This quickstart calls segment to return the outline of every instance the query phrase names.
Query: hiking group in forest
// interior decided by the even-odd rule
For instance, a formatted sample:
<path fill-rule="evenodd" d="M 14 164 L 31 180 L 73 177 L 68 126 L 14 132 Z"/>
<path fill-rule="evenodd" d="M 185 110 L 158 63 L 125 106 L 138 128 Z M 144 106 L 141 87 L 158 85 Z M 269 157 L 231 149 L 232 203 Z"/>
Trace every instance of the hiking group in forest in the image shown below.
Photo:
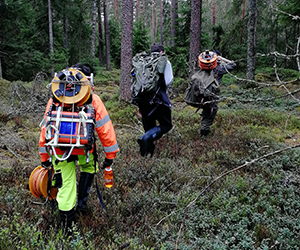
<path fill-rule="evenodd" d="M 111 166 L 119 150 L 113 125 L 105 106 L 99 96 L 94 93 L 93 74 L 88 66 L 79 63 L 57 73 L 51 83 L 52 96 L 48 102 L 41 125 L 39 144 L 39 152 L 41 159 L 41 166 L 34 169 L 29 179 L 29 188 L 34 197 L 44 197 L 48 200 L 56 200 L 62 225 L 68 231 L 76 221 L 76 216 L 87 212 L 87 200 L 95 175 L 99 169 L 95 131 L 97 133 L 106 154 L 101 168 L 105 170 L 105 180 L 108 188 L 113 186 Z M 173 73 L 172 66 L 165 53 L 163 45 L 155 43 L 150 46 L 150 52 L 142 52 L 135 55 L 132 60 L 131 103 L 137 106 L 141 116 L 144 134 L 137 138 L 141 156 L 154 155 L 155 142 L 172 129 L 171 103 L 167 93 L 169 87 L 173 81 Z M 234 69 L 235 63 L 222 57 L 218 50 L 211 51 L 207 50 L 199 54 L 198 61 L 200 69 L 192 77 L 185 94 L 185 102 L 189 105 L 202 110 L 201 121 L 200 138 L 206 137 L 210 132 L 210 128 L 217 114 L 220 91 L 220 85 L 223 75 Z M 76 183 L 76 166 L 80 166 L 80 175 L 78 187 Z M 99 199 L 105 208 L 99 191 L 98 193 Z"/>

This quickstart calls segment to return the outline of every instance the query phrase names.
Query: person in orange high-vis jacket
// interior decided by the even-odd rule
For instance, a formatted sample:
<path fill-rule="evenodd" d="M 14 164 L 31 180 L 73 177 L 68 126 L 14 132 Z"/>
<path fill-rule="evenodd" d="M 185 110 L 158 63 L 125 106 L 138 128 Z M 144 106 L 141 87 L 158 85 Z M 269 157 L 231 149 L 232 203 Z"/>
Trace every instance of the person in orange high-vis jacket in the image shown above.
<path fill-rule="evenodd" d="M 95 174 L 98 170 L 98 166 L 94 164 L 94 147 L 90 150 L 89 161 L 87 161 L 87 157 L 83 148 L 74 148 L 69 158 L 63 161 L 56 159 L 55 155 L 49 155 L 45 147 L 46 140 L 45 138 L 47 119 L 47 114 L 52 107 L 61 105 L 61 103 L 53 96 L 48 102 L 41 125 L 41 130 L 39 142 L 39 152 L 43 166 L 49 166 L 53 164 L 55 172 L 53 180 L 54 185 L 59 189 L 56 198 L 63 227 L 70 228 L 73 222 L 76 222 L 75 217 L 76 211 L 82 213 L 86 212 L 87 200 L 90 188 L 92 184 Z M 98 95 L 92 93 L 90 99 L 94 112 L 95 124 L 94 128 L 98 135 L 106 155 L 105 159 L 103 163 L 103 168 L 111 166 L 116 155 L 119 150 L 113 125 L 108 113 L 102 101 Z M 86 66 L 79 64 L 72 66 L 72 68 L 77 68 L 87 76 L 91 74 L 90 69 Z M 76 162 L 80 169 L 80 178 L 78 186 L 78 192 L 77 207 L 76 204 L 77 189 L 76 184 L 76 170 L 75 172 Z M 60 158 L 65 152 L 59 148 L 55 148 L 56 154 Z"/>

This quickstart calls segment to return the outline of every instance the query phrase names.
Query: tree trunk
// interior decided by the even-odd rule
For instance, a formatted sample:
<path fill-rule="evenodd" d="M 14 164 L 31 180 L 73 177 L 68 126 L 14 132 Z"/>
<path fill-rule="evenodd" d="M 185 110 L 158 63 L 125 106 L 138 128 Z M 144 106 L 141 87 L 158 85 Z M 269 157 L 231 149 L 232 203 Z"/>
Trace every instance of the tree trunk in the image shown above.
<path fill-rule="evenodd" d="M 2 70 L 1 57 L 0 58 L 0 81 L 2 78 Z"/>
<path fill-rule="evenodd" d="M 114 0 L 114 12 L 117 22 L 119 22 L 119 7 L 118 0 Z"/>
<path fill-rule="evenodd" d="M 285 42 L 285 55 L 289 54 L 288 53 L 289 48 L 288 37 L 288 31 L 286 26 L 284 26 L 284 30 Z M 287 66 L 287 60 L 285 56 L 284 61 L 284 68 L 288 67 Z"/>
<path fill-rule="evenodd" d="M 242 15 L 242 22 L 244 20 L 245 14 L 245 10 L 246 0 L 243 0 Z M 243 25 L 242 25 L 240 33 L 240 45 L 242 45 L 243 39 Z"/>
<path fill-rule="evenodd" d="M 216 4 L 215 0 L 213 0 L 212 5 L 212 26 L 211 37 L 211 41 L 214 41 L 214 33 L 213 29 L 215 25 L 215 10 Z"/>
<path fill-rule="evenodd" d="M 63 29 L 63 33 L 64 40 L 63 42 L 64 48 L 67 52 L 68 46 L 68 19 L 66 15 L 66 12 L 64 12 Z M 66 58 L 66 63 L 65 67 L 68 67 L 69 65 L 69 58 Z M 65 6 L 67 10 L 67 5 L 65 5 Z"/>
<path fill-rule="evenodd" d="M 124 101 L 129 101 L 131 96 L 130 90 L 131 80 L 132 58 L 132 51 L 133 29 L 133 0 L 123 0 L 122 15 L 122 27 L 121 50 L 121 66 L 120 73 L 119 96 L 119 102 Z"/>
<path fill-rule="evenodd" d="M 163 0 L 160 0 L 160 42 L 163 46 Z"/>
<path fill-rule="evenodd" d="M 152 0 L 152 40 L 154 43 L 156 39 L 155 34 L 155 12 L 154 10 L 155 6 L 155 2 L 156 1 Z"/>
<path fill-rule="evenodd" d="M 105 42 L 106 60 L 106 70 L 111 70 L 110 50 L 109 32 L 108 23 L 107 6 L 106 0 L 104 0 L 104 22 L 105 38 Z"/>
<path fill-rule="evenodd" d="M 63 41 L 64 49 L 66 49 L 68 48 L 68 20 L 66 16 L 66 14 L 64 14 L 63 29 L 64 43 Z"/>
<path fill-rule="evenodd" d="M 51 4 L 51 0 L 48 0 L 48 12 L 49 28 L 49 38 L 50 54 L 51 71 L 51 76 L 53 79 L 54 75 L 54 67 L 53 63 L 54 65 L 53 58 L 54 54 L 53 43 L 53 39 L 52 22 L 52 17 Z"/>
<path fill-rule="evenodd" d="M 256 62 L 255 58 L 256 54 L 256 34 L 257 14 L 257 0 L 249 0 L 249 17 L 247 31 L 248 31 L 247 52 L 247 71 L 246 75 L 247 79 L 252 80 L 254 80 L 255 74 Z"/>
<path fill-rule="evenodd" d="M 103 66 L 104 64 L 104 52 L 103 54 L 104 48 L 103 37 L 102 26 L 102 22 L 101 5 L 101 1 L 103 0 L 99 0 L 98 7 L 98 19 L 99 17 L 98 24 L 99 40 L 99 62 L 100 66 Z"/>
<path fill-rule="evenodd" d="M 178 4 L 177 0 L 172 0 L 171 3 L 171 46 L 175 45 L 174 44 L 174 41 L 176 33 L 176 24 L 178 9 Z"/>
<path fill-rule="evenodd" d="M 142 16 L 144 22 L 145 20 L 145 0 L 143 0 L 143 13 Z"/>
<path fill-rule="evenodd" d="M 272 50 L 277 51 L 278 35 L 278 14 L 275 18 L 274 25 L 274 30 L 275 32 L 273 42 L 273 48 L 270 48 L 270 52 Z"/>
<path fill-rule="evenodd" d="M 155 33 L 154 31 L 155 37 L 155 42 L 156 40 L 156 39 L 158 35 L 157 34 L 158 30 L 159 18 L 158 20 L 159 16 L 158 18 L 157 13 L 155 10 Z"/>
<path fill-rule="evenodd" d="M 92 29 L 91 46 L 91 57 L 94 62 L 95 56 L 95 50 L 96 34 L 96 16 L 97 11 L 96 0 L 93 0 L 92 18 Z"/>
<path fill-rule="evenodd" d="M 136 7 L 136 20 L 139 24 L 139 20 L 140 8 L 140 0 L 137 0 Z"/>
<path fill-rule="evenodd" d="M 190 44 L 189 65 L 189 76 L 191 76 L 195 73 L 197 65 L 198 59 L 198 57 L 200 53 L 200 49 L 201 29 L 201 16 L 202 0 L 191 0 L 191 16 L 190 37 Z"/>

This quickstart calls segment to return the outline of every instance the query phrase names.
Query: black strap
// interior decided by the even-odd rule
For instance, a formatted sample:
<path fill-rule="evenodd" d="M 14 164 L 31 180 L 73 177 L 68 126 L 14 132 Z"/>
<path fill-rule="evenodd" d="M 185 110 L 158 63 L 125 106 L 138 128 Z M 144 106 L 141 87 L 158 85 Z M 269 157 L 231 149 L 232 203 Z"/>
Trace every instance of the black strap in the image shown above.
<path fill-rule="evenodd" d="M 53 165 L 51 165 L 48 169 L 47 167 L 48 175 L 47 188 L 47 192 L 48 196 L 50 196 L 50 192 L 52 184 L 52 180 L 51 176 L 52 178 L 53 169 Z"/>
<path fill-rule="evenodd" d="M 98 157 L 96 145 L 96 138 L 94 132 L 93 133 L 94 143 L 94 147 L 93 151 L 94 159 L 95 177 L 95 180 L 97 193 L 99 200 L 103 208 L 106 212 L 107 218 L 108 216 L 108 212 L 105 205 L 103 200 L 97 183 L 96 172 L 96 166 L 98 165 L 96 165 L 98 161 Z"/>
<path fill-rule="evenodd" d="M 109 217 L 108 212 L 105 205 L 100 192 L 99 189 L 97 182 L 96 176 L 95 178 L 96 188 L 98 197 L 100 202 L 102 206 L 106 212 L 107 217 Z"/>

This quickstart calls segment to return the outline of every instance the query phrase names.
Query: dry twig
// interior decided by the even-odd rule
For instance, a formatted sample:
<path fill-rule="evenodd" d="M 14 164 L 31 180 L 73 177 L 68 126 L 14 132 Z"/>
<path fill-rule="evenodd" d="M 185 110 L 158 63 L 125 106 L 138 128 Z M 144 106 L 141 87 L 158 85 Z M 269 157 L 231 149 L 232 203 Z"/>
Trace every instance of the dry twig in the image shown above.
<path fill-rule="evenodd" d="M 270 153 L 264 155 L 252 160 L 249 162 L 245 162 L 244 164 L 224 173 L 216 178 L 206 186 L 202 189 L 195 199 L 193 200 L 184 208 L 185 212 L 180 228 L 176 242 L 176 249 L 178 243 L 181 232 L 185 221 L 188 208 L 189 208 L 193 205 L 194 205 L 197 200 L 201 196 L 212 186 L 219 180 L 224 177 L 230 174 L 254 163 L 265 158 L 267 158 L 291 149 L 295 148 L 300 147 L 300 143 L 296 145 L 287 147 Z M 173 211 L 172 211 L 172 212 L 160 220 L 156 225 L 157 226 L 163 221 L 169 217 L 177 211 L 183 210 L 183 208 Z"/>
<path fill-rule="evenodd" d="M 264 155 L 250 161 L 251 162 L 246 162 L 242 165 L 235 168 L 229 171 L 228 171 L 216 178 L 204 188 L 202 190 L 194 200 L 192 201 L 187 205 L 185 210 L 186 210 L 193 205 L 200 196 L 206 191 L 216 182 L 220 179 L 234 172 L 252 164 L 260 160 L 280 153 L 294 148 L 300 147 L 300 143 L 296 145 L 287 147 L 270 153 Z"/>

